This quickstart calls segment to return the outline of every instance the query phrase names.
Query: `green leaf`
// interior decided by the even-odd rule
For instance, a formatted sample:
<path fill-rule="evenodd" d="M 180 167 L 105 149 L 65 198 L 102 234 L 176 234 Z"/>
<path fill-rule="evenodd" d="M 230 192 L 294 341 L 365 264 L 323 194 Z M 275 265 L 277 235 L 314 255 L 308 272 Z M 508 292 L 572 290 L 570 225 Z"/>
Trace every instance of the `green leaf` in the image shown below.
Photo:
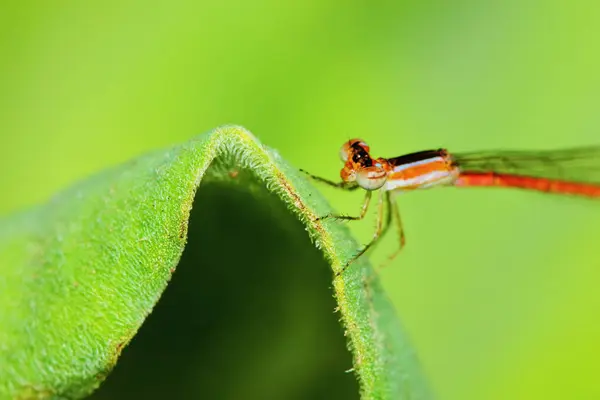
<path fill-rule="evenodd" d="M 90 394 L 109 376 L 105 385 L 93 394 L 97 398 L 115 398 L 128 390 L 150 394 L 198 393 L 207 398 L 235 398 L 254 389 L 263 398 L 317 397 L 313 393 L 345 393 L 341 398 L 349 398 L 358 391 L 351 374 L 342 372 L 352 366 L 363 399 L 423 399 L 432 398 L 408 341 L 374 271 L 363 257 L 341 276 L 336 278 L 324 260 L 337 272 L 359 246 L 342 223 L 315 221 L 315 217 L 332 211 L 323 196 L 297 171 L 241 127 L 223 127 L 171 149 L 154 152 L 92 177 L 58 195 L 43 205 L 0 220 L 0 398 L 79 398 Z M 160 393 L 159 381 L 169 382 L 165 393 Z M 150 367 L 136 375 L 135 368 Z M 176 336 L 167 335 L 177 327 Z M 150 370 L 162 372 L 148 376 Z"/>

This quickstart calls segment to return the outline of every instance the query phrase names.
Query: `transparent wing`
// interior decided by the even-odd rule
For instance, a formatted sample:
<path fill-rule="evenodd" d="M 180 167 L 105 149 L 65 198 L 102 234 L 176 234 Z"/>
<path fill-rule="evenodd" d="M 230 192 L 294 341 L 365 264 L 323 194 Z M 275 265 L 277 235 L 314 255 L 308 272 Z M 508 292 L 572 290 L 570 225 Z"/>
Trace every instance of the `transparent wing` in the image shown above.
<path fill-rule="evenodd" d="M 600 184 L 600 146 L 584 147 L 558 150 L 536 151 L 490 151 L 453 154 L 452 159 L 462 172 L 473 172 L 480 173 L 493 172 L 503 174 L 510 174 L 576 182 Z"/>

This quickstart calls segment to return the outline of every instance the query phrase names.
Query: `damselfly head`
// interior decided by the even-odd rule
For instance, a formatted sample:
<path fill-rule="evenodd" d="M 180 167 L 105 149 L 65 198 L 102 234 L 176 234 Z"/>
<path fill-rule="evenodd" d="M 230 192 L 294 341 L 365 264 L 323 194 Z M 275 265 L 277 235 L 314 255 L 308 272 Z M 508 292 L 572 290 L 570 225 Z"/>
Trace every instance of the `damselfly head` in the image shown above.
<path fill-rule="evenodd" d="M 381 188 L 387 181 L 389 166 L 385 159 L 372 159 L 369 153 L 370 148 L 362 139 L 352 139 L 344 143 L 340 151 L 340 157 L 345 163 L 340 175 L 343 181 L 348 182 L 355 182 L 361 187 L 367 190 L 376 190 Z"/>

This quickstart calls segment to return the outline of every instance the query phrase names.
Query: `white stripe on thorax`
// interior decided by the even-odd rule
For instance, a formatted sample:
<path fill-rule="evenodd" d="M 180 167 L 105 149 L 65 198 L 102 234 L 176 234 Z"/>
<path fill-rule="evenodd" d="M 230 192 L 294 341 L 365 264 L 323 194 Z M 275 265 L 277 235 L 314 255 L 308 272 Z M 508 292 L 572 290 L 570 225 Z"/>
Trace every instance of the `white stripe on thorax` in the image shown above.
<path fill-rule="evenodd" d="M 393 190 L 407 188 L 417 188 L 421 189 L 451 183 L 456 179 L 456 172 L 444 170 L 437 170 L 408 179 L 391 179 L 386 182 L 385 190 Z"/>
<path fill-rule="evenodd" d="M 432 163 L 439 162 L 443 162 L 446 160 L 445 159 L 439 156 L 438 156 L 427 159 L 425 159 L 417 161 L 411 163 L 407 163 L 395 166 L 393 169 L 393 172 L 398 172 L 415 167 L 416 166 Z"/>

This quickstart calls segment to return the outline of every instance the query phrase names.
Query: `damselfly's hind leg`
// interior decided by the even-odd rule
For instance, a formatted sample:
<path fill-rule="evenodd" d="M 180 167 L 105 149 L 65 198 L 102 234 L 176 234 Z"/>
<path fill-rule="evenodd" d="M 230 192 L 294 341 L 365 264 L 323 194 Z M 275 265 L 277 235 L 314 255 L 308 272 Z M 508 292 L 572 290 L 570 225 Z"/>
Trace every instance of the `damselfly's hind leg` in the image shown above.
<path fill-rule="evenodd" d="M 367 244 L 349 260 L 346 263 L 341 270 L 336 273 L 336 276 L 341 275 L 351 264 L 375 245 L 380 237 L 386 233 L 389 228 L 391 222 L 392 216 L 390 209 L 391 204 L 390 193 L 382 190 L 379 195 L 378 207 L 377 226 L 376 230 L 371 241 Z M 385 207 L 387 204 L 388 212 L 384 221 Z"/>

